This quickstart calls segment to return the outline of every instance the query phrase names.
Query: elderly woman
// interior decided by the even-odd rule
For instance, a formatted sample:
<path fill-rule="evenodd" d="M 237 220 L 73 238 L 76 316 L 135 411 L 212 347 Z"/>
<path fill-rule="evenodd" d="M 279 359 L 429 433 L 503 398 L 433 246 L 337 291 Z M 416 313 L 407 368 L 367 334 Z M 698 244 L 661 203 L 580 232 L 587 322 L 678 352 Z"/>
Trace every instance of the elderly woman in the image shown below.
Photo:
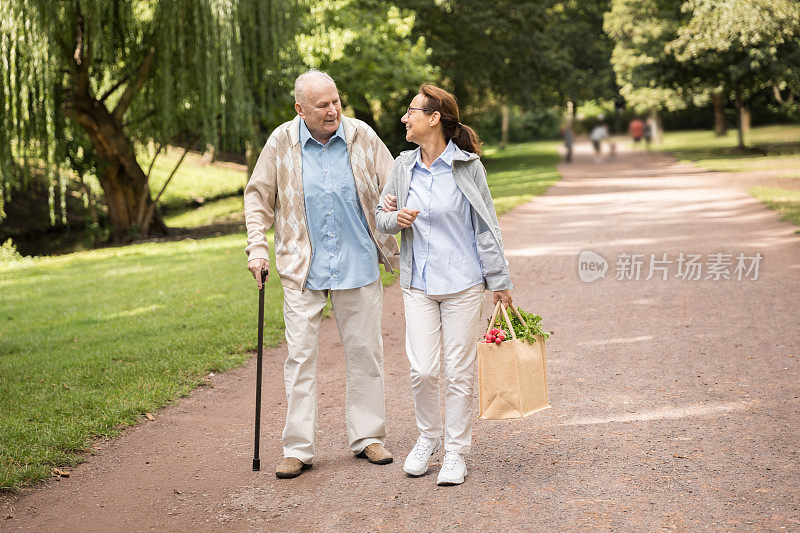
<path fill-rule="evenodd" d="M 404 472 L 418 477 L 427 471 L 429 458 L 441 447 L 443 431 L 445 453 L 437 482 L 440 486 L 462 484 L 468 470 L 463 456 L 469 453 L 471 443 L 474 367 L 485 289 L 494 291 L 494 300 L 510 304 L 512 287 L 496 214 L 486 179 L 486 172 L 479 158 L 480 142 L 474 131 L 459 122 L 459 111 L 454 95 L 433 85 L 423 84 L 401 120 L 406 126 L 406 139 L 419 146 L 415 149 L 404 152 L 396 159 L 376 210 L 377 226 L 380 231 L 395 234 L 401 230 L 400 280 L 403 292 L 406 322 L 406 350 L 411 368 L 411 385 L 415 401 L 416 420 L 420 435 L 404 463 Z M 446 383 L 444 425 L 441 419 L 438 381 L 440 352 L 443 352 Z"/>

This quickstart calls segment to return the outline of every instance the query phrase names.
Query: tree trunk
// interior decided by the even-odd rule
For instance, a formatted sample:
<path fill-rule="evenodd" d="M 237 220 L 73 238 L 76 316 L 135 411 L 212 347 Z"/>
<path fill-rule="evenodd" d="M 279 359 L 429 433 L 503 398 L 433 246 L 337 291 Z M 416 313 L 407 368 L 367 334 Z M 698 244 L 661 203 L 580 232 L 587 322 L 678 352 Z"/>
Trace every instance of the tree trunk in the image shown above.
<path fill-rule="evenodd" d="M 94 146 L 98 160 L 98 178 L 105 194 L 109 219 L 112 228 L 111 239 L 115 242 L 123 242 L 131 240 L 140 233 L 136 225 L 141 206 L 146 210 L 153 202 L 149 191 L 144 191 L 147 184 L 146 176 L 135 157 L 133 142 L 124 133 L 121 126 L 108 111 L 103 104 L 92 98 L 71 101 L 67 113 L 83 127 Z M 149 228 L 148 235 L 163 235 L 167 233 L 167 228 L 157 208 Z"/>
<path fill-rule="evenodd" d="M 510 112 L 509 107 L 506 103 L 501 106 L 501 132 L 500 149 L 505 149 L 508 142 L 509 124 L 509 118 Z"/>
<path fill-rule="evenodd" d="M 742 151 L 745 147 L 744 139 L 743 116 L 742 118 L 743 110 L 742 100 L 740 86 L 739 81 L 735 81 L 735 103 L 737 111 L 737 119 L 738 141 L 738 148 Z"/>
<path fill-rule="evenodd" d="M 659 115 L 657 109 L 652 109 L 648 121 L 650 125 L 651 129 L 651 139 L 654 144 L 660 144 L 661 140 L 662 130 L 662 123 Z"/>
<path fill-rule="evenodd" d="M 70 95 L 64 103 L 64 112 L 84 129 L 94 148 L 98 164 L 98 178 L 105 194 L 110 222 L 112 226 L 111 238 L 113 242 L 129 241 L 139 235 L 139 230 L 136 226 L 137 215 L 142 207 L 150 207 L 153 203 L 147 186 L 147 177 L 135 158 L 133 143 L 123 131 L 123 116 L 149 77 L 155 60 L 155 49 L 151 47 L 144 54 L 133 79 L 127 86 L 111 112 L 106 108 L 102 97 L 98 99 L 92 95 L 90 66 L 93 58 L 93 34 L 81 11 L 81 2 L 74 2 L 74 49 L 68 51 L 68 57 L 71 62 L 70 81 Z M 160 214 L 156 209 L 151 233 L 166 234 L 167 229 Z"/>
<path fill-rule="evenodd" d="M 751 126 L 751 114 L 749 106 L 745 105 L 742 105 L 742 129 L 744 133 L 749 133 Z"/>
<path fill-rule="evenodd" d="M 367 100 L 363 95 L 357 95 L 352 99 L 351 103 L 356 118 L 363 121 L 375 131 L 377 132 L 376 122 L 373 115 L 371 106 Z"/>
<path fill-rule="evenodd" d="M 716 136 L 725 136 L 727 133 L 724 111 L 724 104 L 721 92 L 715 92 L 712 94 L 714 113 L 714 129 Z"/>

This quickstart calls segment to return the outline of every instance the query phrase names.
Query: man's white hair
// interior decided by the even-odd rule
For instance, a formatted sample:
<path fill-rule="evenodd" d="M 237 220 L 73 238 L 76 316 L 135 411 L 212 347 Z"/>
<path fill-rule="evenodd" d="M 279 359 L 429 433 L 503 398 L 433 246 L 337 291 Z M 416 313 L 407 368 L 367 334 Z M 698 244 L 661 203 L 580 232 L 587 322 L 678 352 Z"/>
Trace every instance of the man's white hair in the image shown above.
<path fill-rule="evenodd" d="M 332 77 L 325 72 L 315 69 L 311 69 L 297 77 L 295 82 L 294 89 L 295 101 L 301 105 L 307 101 L 307 91 L 310 85 L 323 81 L 328 81 L 336 87 L 336 84 Z"/>

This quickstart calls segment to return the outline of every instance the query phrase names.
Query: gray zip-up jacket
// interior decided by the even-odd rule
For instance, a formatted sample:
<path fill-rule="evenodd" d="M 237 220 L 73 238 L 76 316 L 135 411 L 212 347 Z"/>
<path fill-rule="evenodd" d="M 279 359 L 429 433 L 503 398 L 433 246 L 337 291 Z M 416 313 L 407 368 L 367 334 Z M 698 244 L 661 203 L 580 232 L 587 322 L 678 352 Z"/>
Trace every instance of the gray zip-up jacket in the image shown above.
<path fill-rule="evenodd" d="M 478 255 L 487 289 L 494 291 L 513 289 L 509 273 L 508 263 L 504 255 L 502 239 L 494 205 L 487 183 L 485 168 L 477 155 L 458 149 L 452 163 L 453 175 L 457 185 L 470 204 L 472 220 L 477 246 Z M 397 211 L 385 212 L 381 203 L 387 194 L 397 196 L 397 210 L 402 209 L 406 205 L 417 149 L 403 152 L 396 158 L 388 179 L 381 194 L 380 202 L 375 209 L 376 227 L 381 232 L 395 234 L 402 230 L 401 239 L 399 269 L 401 287 L 410 288 L 413 259 L 413 232 L 411 228 L 401 228 L 397 222 Z"/>

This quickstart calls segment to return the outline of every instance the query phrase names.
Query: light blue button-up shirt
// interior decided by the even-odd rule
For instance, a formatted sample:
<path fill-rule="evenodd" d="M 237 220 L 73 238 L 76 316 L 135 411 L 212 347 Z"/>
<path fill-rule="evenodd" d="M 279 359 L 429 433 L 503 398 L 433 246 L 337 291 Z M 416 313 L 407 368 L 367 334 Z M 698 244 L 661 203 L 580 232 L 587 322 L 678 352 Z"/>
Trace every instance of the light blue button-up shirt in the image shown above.
<path fill-rule="evenodd" d="M 327 144 L 323 145 L 312 137 L 305 123 L 300 120 L 300 135 L 304 197 L 307 222 L 312 248 L 312 256 L 306 287 L 315 290 L 338 290 L 362 287 L 375 281 L 379 275 L 377 249 L 369 234 L 365 217 L 358 199 L 353 175 L 349 160 L 343 127 L 342 123 Z"/>
<path fill-rule="evenodd" d="M 451 140 L 444 151 L 431 165 L 430 170 L 422 163 L 420 149 L 417 150 L 406 206 L 420 211 L 412 226 L 413 236 L 413 258 L 411 286 L 432 295 L 453 294 L 484 282 L 481 266 L 479 261 L 471 214 L 471 206 L 455 182 L 452 170 L 453 157 L 458 149 Z"/>

